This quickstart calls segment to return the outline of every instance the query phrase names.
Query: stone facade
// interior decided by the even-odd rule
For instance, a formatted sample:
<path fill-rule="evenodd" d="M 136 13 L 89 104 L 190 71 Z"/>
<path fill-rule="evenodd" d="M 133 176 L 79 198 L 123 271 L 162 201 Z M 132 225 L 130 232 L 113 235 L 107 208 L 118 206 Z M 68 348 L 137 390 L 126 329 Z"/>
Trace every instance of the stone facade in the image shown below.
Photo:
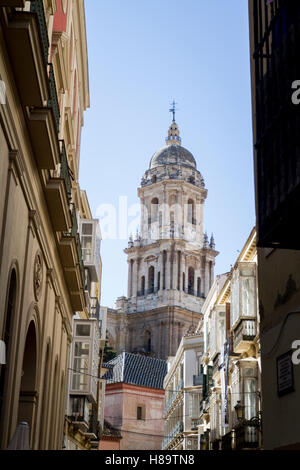
<path fill-rule="evenodd" d="M 213 282 L 216 252 L 213 235 L 209 241 L 204 229 L 204 205 L 207 193 L 202 175 L 197 169 L 196 161 L 191 153 L 182 147 L 177 124 L 174 120 L 170 126 L 165 146 L 153 155 L 149 168 L 144 174 L 138 193 L 141 205 L 141 217 L 140 232 L 136 234 L 135 241 L 131 236 L 125 252 L 128 257 L 128 296 L 119 298 L 113 310 L 108 310 L 108 335 L 110 343 L 118 353 L 122 351 L 139 352 L 150 354 L 163 359 L 175 354 L 182 337 L 189 329 L 193 323 L 197 324 L 201 316 L 201 308 Z"/>

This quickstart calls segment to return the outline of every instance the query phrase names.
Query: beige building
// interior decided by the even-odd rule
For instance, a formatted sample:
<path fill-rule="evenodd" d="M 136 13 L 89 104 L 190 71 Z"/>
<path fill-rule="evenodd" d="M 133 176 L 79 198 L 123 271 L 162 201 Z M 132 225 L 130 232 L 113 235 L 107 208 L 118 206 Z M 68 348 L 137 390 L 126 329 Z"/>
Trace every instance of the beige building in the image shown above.
<path fill-rule="evenodd" d="M 93 219 L 85 191 L 81 191 L 81 207 L 79 219 L 79 234 L 82 250 L 82 256 L 85 273 L 85 283 L 84 290 L 87 309 L 81 312 L 77 312 L 73 319 L 72 329 L 73 339 L 71 346 L 68 373 L 68 395 L 66 405 L 66 413 L 64 446 L 66 450 L 88 449 L 97 449 L 103 426 L 104 393 L 105 389 L 101 374 L 102 362 L 105 343 L 106 327 L 106 314 L 100 309 L 101 279 L 102 264 L 100 255 L 101 233 L 98 219 Z"/>
<path fill-rule="evenodd" d="M 110 344 L 118 353 L 124 351 L 145 353 L 163 359 L 174 356 L 183 336 L 193 324 L 197 325 L 201 315 L 201 308 L 213 282 L 216 252 L 213 235 L 209 241 L 204 229 L 204 205 L 207 194 L 203 178 L 197 167 L 196 161 L 191 153 L 182 146 L 178 127 L 174 119 L 169 128 L 165 146 L 153 155 L 149 168 L 143 176 L 141 186 L 138 190 L 141 206 L 141 217 L 140 230 L 135 239 L 130 238 L 128 247 L 125 251 L 128 257 L 128 296 L 119 298 L 113 310 L 108 310 L 108 336 Z"/>
<path fill-rule="evenodd" d="M 2 88 L 0 111 L 0 336 L 7 358 L 2 357 L 0 368 L 0 424 L 1 448 L 7 448 L 20 421 L 29 423 L 31 449 L 62 449 L 69 354 L 72 339 L 72 319 L 75 312 L 81 311 L 88 316 L 88 307 L 85 292 L 85 275 L 78 229 L 79 213 L 82 209 L 78 177 L 81 130 L 84 110 L 89 106 L 89 93 L 84 8 L 83 0 L 33 0 L 29 1 L 14 0 L 0 2 L 0 76 Z"/>

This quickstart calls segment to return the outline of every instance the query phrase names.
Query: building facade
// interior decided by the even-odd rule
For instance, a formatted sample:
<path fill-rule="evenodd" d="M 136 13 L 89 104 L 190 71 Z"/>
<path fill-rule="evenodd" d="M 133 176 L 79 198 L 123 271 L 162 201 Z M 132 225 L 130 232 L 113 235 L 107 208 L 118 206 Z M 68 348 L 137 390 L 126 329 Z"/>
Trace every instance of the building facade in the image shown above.
<path fill-rule="evenodd" d="M 202 359 L 203 389 L 199 419 L 199 448 L 206 450 L 233 450 L 258 449 L 262 448 L 261 360 L 260 353 L 258 297 L 257 292 L 257 267 L 256 230 L 253 229 L 230 273 L 220 277 L 221 284 L 213 286 L 211 298 L 207 301 L 203 308 L 203 321 L 199 326 L 199 331 L 203 331 L 204 337 L 204 354 Z"/>
<path fill-rule="evenodd" d="M 86 450 L 97 449 L 103 427 L 104 387 L 101 378 L 101 373 L 106 331 L 106 314 L 100 309 L 101 291 L 101 278 L 102 266 L 100 253 L 101 235 L 98 219 L 93 219 L 85 191 L 81 191 L 81 207 L 79 219 L 79 234 L 82 250 L 82 255 L 85 274 L 85 281 L 84 292 L 87 306 L 86 310 L 79 312 L 73 317 L 72 328 L 73 339 L 71 344 L 68 374 L 68 393 L 66 405 L 64 448 L 68 450 L 75 450 L 79 449 Z"/>
<path fill-rule="evenodd" d="M 6 353 L 5 363 L 0 365 L 0 424 L 1 448 L 7 448 L 20 422 L 28 422 L 30 431 L 29 444 L 31 449 L 62 449 L 69 355 L 72 338 L 72 319 L 75 312 L 87 311 L 85 292 L 85 276 L 78 227 L 78 213 L 80 209 L 80 192 L 78 177 L 81 132 L 84 111 L 89 105 L 89 93 L 84 8 L 83 0 L 56 1 L 40 0 L 0 2 L 0 71 L 1 89 L 0 124 L 0 337 Z"/>
<path fill-rule="evenodd" d="M 167 371 L 167 366 L 165 361 L 155 358 L 125 352 L 105 364 L 109 371 L 103 376 L 106 381 L 105 410 L 105 423 L 115 432 L 111 433 L 119 440 L 115 440 L 105 438 L 99 445 L 100 450 L 107 450 L 108 440 L 113 447 L 119 446 L 120 450 L 160 450 L 162 444 L 164 423 L 163 418 L 164 396 L 163 381 Z M 116 430 L 120 432 L 116 436 Z"/>
<path fill-rule="evenodd" d="M 262 376 L 262 393 L 264 444 L 265 449 L 300 449 L 300 423 L 294 416 L 299 407 L 300 385 L 300 368 L 298 364 L 297 345 L 299 340 L 300 322 L 299 306 L 300 302 L 300 285 L 299 266 L 300 258 L 298 233 L 295 229 L 295 216 L 298 212 L 300 183 L 299 174 L 300 161 L 299 156 L 300 143 L 299 138 L 299 106 L 298 93 L 300 75 L 299 44 L 299 28 L 300 6 L 298 1 L 279 0 L 268 3 L 257 0 L 249 0 L 250 40 L 252 87 L 253 128 L 254 144 L 254 162 L 258 243 L 258 284 L 260 312 Z"/>
<path fill-rule="evenodd" d="M 198 447 L 198 423 L 200 406 L 200 402 L 203 383 L 198 381 L 199 374 L 203 352 L 203 333 L 197 334 L 191 331 L 189 334 L 185 335 L 182 339 L 175 357 L 168 358 L 168 372 L 164 381 L 165 396 L 164 413 L 164 439 L 162 445 L 162 450 L 196 450 Z"/>
<path fill-rule="evenodd" d="M 193 323 L 197 324 L 201 315 L 201 307 L 213 282 L 215 258 L 217 254 L 213 237 L 209 240 L 204 230 L 204 205 L 207 193 L 202 175 L 197 169 L 196 161 L 191 153 L 182 146 L 178 127 L 174 119 L 169 128 L 165 146 L 154 154 L 151 160 L 149 169 L 145 172 L 138 193 L 141 205 L 141 216 L 140 231 L 133 240 L 131 236 L 126 253 L 128 257 L 128 296 L 118 299 L 114 310 L 108 311 L 108 332 L 111 345 L 118 351 L 142 352 L 163 359 L 175 354 L 182 337 Z"/>

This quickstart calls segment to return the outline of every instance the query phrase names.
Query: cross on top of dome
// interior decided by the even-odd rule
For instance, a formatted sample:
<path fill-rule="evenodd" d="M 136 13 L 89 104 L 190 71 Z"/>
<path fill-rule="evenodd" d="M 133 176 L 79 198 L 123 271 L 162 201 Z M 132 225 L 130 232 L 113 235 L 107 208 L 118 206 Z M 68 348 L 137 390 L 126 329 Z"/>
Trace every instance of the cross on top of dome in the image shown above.
<path fill-rule="evenodd" d="M 180 135 L 179 128 L 175 121 L 176 104 L 174 100 L 172 104 L 172 106 L 169 111 L 173 114 L 173 120 L 169 128 L 168 132 L 168 136 L 166 139 L 166 144 L 169 145 L 181 145 L 181 140 Z"/>

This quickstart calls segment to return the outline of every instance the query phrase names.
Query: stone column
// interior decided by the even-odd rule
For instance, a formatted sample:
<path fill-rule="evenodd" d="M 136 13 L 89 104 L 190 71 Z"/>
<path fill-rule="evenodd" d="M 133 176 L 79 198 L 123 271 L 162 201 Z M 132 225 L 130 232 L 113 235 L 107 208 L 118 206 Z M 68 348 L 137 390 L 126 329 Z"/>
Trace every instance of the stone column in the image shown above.
<path fill-rule="evenodd" d="M 133 292 L 132 291 L 132 277 L 133 265 L 134 263 L 132 259 L 128 260 L 128 298 L 132 297 Z"/>

